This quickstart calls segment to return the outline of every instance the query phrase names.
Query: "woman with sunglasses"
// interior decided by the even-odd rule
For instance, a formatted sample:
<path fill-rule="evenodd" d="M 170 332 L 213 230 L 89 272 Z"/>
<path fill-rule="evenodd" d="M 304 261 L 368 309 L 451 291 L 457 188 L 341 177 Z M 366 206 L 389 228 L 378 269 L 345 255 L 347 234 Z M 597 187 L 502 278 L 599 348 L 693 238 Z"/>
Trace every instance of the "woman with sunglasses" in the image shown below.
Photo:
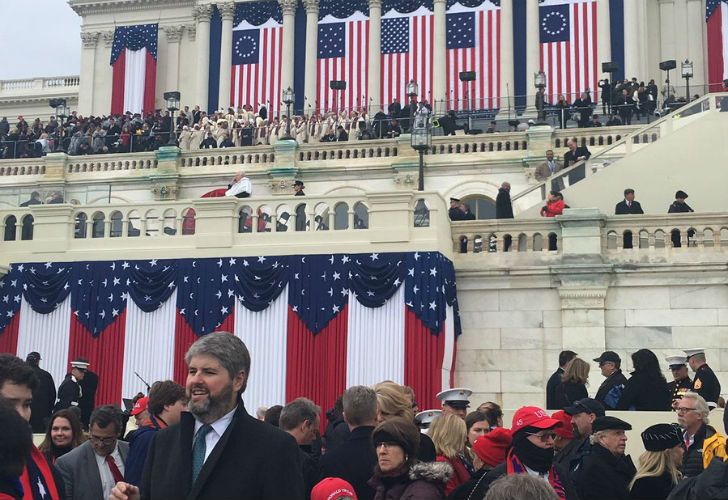
<path fill-rule="evenodd" d="M 86 441 L 86 437 L 82 430 L 80 418 L 77 410 L 71 409 L 66 409 L 57 411 L 51 418 L 45 436 L 44 440 L 38 448 L 52 464 L 59 458 L 68 452 L 77 447 Z"/>
<path fill-rule="evenodd" d="M 504 463 L 491 470 L 484 478 L 485 487 L 483 489 L 484 493 L 495 480 L 505 475 L 524 474 L 538 477 L 549 483 L 560 500 L 573 500 L 578 498 L 573 485 L 568 475 L 568 471 L 559 464 L 554 463 L 554 442 L 556 435 L 555 429 L 563 424 L 558 420 L 551 418 L 544 409 L 536 407 L 522 407 L 516 411 L 513 417 L 511 432 L 512 436 L 512 444 Z"/>

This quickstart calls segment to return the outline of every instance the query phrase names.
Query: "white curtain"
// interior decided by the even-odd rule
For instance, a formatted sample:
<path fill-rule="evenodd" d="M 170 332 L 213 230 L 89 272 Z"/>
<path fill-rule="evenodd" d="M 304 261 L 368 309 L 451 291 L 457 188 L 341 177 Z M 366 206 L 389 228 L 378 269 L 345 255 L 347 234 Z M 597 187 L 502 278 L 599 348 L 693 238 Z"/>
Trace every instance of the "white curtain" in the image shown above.
<path fill-rule="evenodd" d="M 174 369 L 175 332 L 176 310 L 176 290 L 166 302 L 158 309 L 149 313 L 143 312 L 131 299 L 127 299 L 125 340 L 124 345 L 124 367 L 122 379 L 122 397 L 131 398 L 139 392 L 147 393 L 147 389 L 143 382 L 134 374 L 135 371 L 151 385 L 156 381 L 173 379 Z"/>
<path fill-rule="evenodd" d="M 35 351 L 40 353 L 42 360 L 39 365 L 52 375 L 57 388 L 70 369 L 68 355 L 70 338 L 71 304 L 70 294 L 55 310 L 48 314 L 41 314 L 33 311 L 29 303 L 23 298 L 21 303 L 17 351 L 18 356 L 24 360 L 28 353 Z"/>
<path fill-rule="evenodd" d="M 350 291 L 349 297 L 347 349 L 347 375 L 346 386 L 361 385 L 370 385 L 385 380 L 391 380 L 400 384 L 404 382 L 405 320 L 404 286 L 400 286 L 397 291 L 384 306 L 377 308 L 368 308 L 358 302 Z"/>
<path fill-rule="evenodd" d="M 452 306 L 448 306 L 447 305 L 444 336 L 445 334 L 445 341 L 442 365 L 442 391 L 451 388 L 450 378 L 453 368 L 453 358 L 455 351 L 454 311 Z"/>
<path fill-rule="evenodd" d="M 243 340 L 250 353 L 252 361 L 247 387 L 243 397 L 247 411 L 253 416 L 258 407 L 263 406 L 269 407 L 277 404 L 285 405 L 287 328 L 288 312 L 288 292 L 287 287 L 266 310 L 258 312 L 249 311 L 236 299 L 235 304 L 235 323 L 234 334 Z"/>
<path fill-rule="evenodd" d="M 129 111 L 133 113 L 140 113 L 143 108 L 145 89 L 147 48 L 143 48 L 134 52 L 125 48 L 125 71 L 124 94 L 124 112 Z"/>

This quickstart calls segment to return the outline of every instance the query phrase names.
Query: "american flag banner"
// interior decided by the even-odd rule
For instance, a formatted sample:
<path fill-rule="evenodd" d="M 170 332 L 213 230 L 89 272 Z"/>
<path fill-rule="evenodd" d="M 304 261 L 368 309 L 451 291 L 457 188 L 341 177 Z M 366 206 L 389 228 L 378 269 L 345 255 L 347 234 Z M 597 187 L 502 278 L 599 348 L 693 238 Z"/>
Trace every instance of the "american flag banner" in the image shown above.
<path fill-rule="evenodd" d="M 392 9 L 383 14 L 381 29 L 381 73 L 380 102 L 384 108 L 396 100 L 403 105 L 409 101 L 406 91 L 407 85 L 412 79 L 418 83 L 420 93 L 418 100 L 431 102 L 431 96 L 433 76 L 433 42 L 434 16 L 431 10 L 421 5 L 417 10 L 404 14 Z"/>
<path fill-rule="evenodd" d="M 707 41 L 708 75 L 708 79 L 709 87 L 711 92 L 718 92 L 724 90 L 723 81 L 728 78 L 728 0 L 707 0 L 706 5 Z"/>
<path fill-rule="evenodd" d="M 546 95 L 549 103 L 556 103 L 560 94 L 564 95 L 568 102 L 572 102 L 583 92 L 590 90 L 592 101 L 598 100 L 598 89 L 597 82 L 599 77 L 597 51 L 597 2 L 593 0 L 547 0 L 540 5 L 540 51 L 541 69 L 546 75 L 547 80 Z"/>
<path fill-rule="evenodd" d="M 434 394 L 451 386 L 456 334 L 460 333 L 453 263 L 438 252 L 288 256 L 227 257 L 221 258 L 14 264 L 0 282 L 0 351 L 24 357 L 33 350 L 41 353 L 43 365 L 59 385 L 74 358 L 85 356 L 100 379 L 95 404 L 116 403 L 145 389 L 133 371 L 149 381 L 172 379 L 185 382 L 184 354 L 195 339 L 210 332 L 224 330 L 242 338 L 252 353 L 253 366 L 244 400 L 248 408 L 285 403 L 299 396 L 309 397 L 327 410 L 346 387 L 389 379 L 414 387 L 421 405 L 435 405 Z"/>
<path fill-rule="evenodd" d="M 112 68 L 112 89 L 111 114 L 122 114 L 128 111 L 135 113 L 150 113 L 155 111 L 155 98 L 157 59 L 158 24 L 147 24 L 144 25 L 120 26 L 115 28 L 111 51 L 110 64 Z"/>
<path fill-rule="evenodd" d="M 336 110 L 359 110 L 368 108 L 367 84 L 368 80 L 369 21 L 368 14 L 357 10 L 345 18 L 339 18 L 329 14 L 319 20 L 318 28 L 317 95 L 316 107 L 321 113 Z M 330 90 L 330 81 L 346 81 L 347 86 L 346 90 Z M 351 0 L 342 0 L 342 5 Z"/>
<path fill-rule="evenodd" d="M 490 0 L 483 0 L 478 7 L 466 7 L 458 3 L 448 8 L 446 29 L 447 45 L 447 87 L 450 91 L 448 108 L 458 110 L 471 110 L 494 109 L 499 107 L 500 77 L 500 8 Z M 460 82 L 460 73 L 474 71 L 476 80 L 468 82 Z"/>

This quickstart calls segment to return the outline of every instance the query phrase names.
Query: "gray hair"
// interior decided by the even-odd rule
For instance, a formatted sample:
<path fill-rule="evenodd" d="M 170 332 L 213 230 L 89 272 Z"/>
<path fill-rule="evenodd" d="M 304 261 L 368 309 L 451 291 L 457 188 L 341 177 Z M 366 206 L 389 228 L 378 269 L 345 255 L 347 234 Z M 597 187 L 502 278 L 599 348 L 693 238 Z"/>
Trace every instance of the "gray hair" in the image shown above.
<path fill-rule="evenodd" d="M 538 478 L 525 474 L 513 474 L 503 476 L 492 483 L 484 499 L 485 500 L 558 500 L 558 496 L 550 484 Z"/>
<path fill-rule="evenodd" d="M 377 411 L 377 397 L 376 393 L 372 388 L 364 386 L 353 386 L 345 391 L 342 398 L 343 408 L 346 422 L 353 427 L 364 425 L 372 422 L 376 419 Z"/>
<path fill-rule="evenodd" d="M 296 399 L 285 406 L 282 410 L 279 419 L 279 426 L 282 430 L 287 431 L 294 429 L 304 422 L 309 420 L 313 425 L 320 414 L 320 408 L 309 399 L 301 397 Z"/>
<path fill-rule="evenodd" d="M 691 391 L 683 394 L 682 399 L 693 399 L 695 402 L 695 411 L 701 415 L 704 423 L 707 424 L 709 423 L 709 415 L 710 409 L 705 399 L 697 393 Z"/>
<path fill-rule="evenodd" d="M 604 437 L 608 434 L 608 430 L 601 430 L 603 431 L 598 431 L 594 433 L 589 436 L 589 440 L 590 444 L 594 445 L 599 443 L 600 439 Z"/>
<path fill-rule="evenodd" d="M 250 373 L 251 358 L 248 350 L 243 341 L 234 335 L 228 332 L 215 332 L 203 336 L 193 343 L 190 347 L 185 356 L 185 361 L 188 366 L 192 358 L 201 355 L 207 355 L 216 358 L 227 371 L 233 380 L 241 371 L 245 373 L 245 378 L 240 393 L 244 392 L 247 385 L 247 380 Z"/>

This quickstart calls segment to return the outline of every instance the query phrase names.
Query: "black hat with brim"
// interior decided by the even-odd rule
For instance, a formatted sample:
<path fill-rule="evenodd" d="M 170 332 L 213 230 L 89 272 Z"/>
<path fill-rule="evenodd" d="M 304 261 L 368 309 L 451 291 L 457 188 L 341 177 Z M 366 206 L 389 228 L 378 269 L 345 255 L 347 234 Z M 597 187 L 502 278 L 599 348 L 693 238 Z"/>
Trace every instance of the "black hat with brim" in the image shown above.
<path fill-rule="evenodd" d="M 599 431 L 610 430 L 632 430 L 631 424 L 620 419 L 612 416 L 603 416 L 595 419 L 592 425 L 592 429 L 595 433 Z"/>
<path fill-rule="evenodd" d="M 598 401 L 591 398 L 583 398 L 578 400 L 570 406 L 564 408 L 564 412 L 568 415 L 573 416 L 582 413 L 594 414 L 597 417 L 603 417 L 605 414 L 605 407 Z"/>
<path fill-rule="evenodd" d="M 685 192 L 681 190 L 678 190 L 675 195 L 675 198 L 678 199 L 686 199 L 688 198 L 688 194 Z"/>

